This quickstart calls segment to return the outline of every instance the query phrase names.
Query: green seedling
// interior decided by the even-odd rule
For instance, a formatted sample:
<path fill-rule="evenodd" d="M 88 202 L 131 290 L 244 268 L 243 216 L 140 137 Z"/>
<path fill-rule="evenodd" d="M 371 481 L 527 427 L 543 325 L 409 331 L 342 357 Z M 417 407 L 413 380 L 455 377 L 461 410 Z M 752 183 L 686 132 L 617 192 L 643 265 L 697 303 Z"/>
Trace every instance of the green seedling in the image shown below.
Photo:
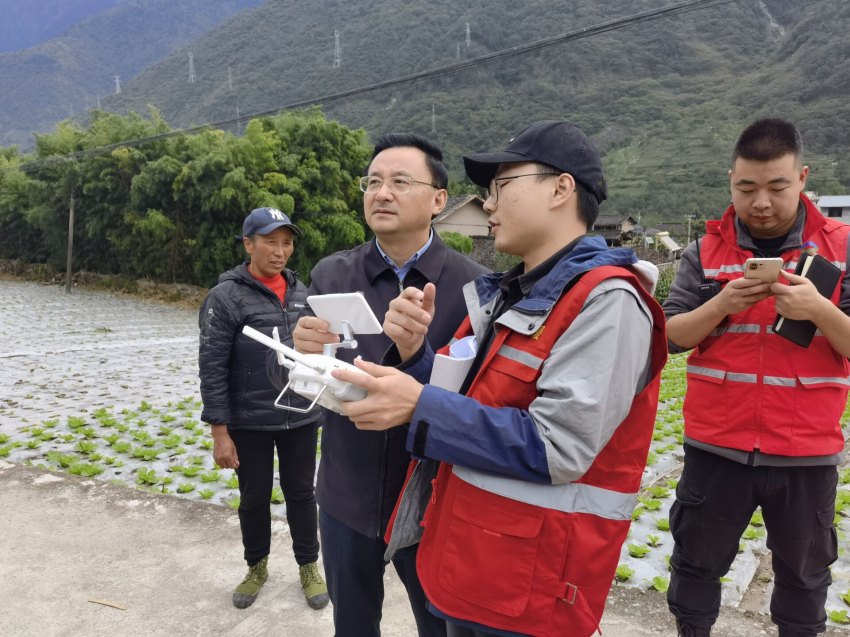
<path fill-rule="evenodd" d="M 652 466 L 656 464 L 658 459 L 657 455 L 654 451 L 650 450 L 648 454 L 647 460 L 646 462 L 647 466 Z"/>
<path fill-rule="evenodd" d="M 65 442 L 68 443 L 72 442 L 75 438 L 74 434 L 65 434 L 67 435 L 60 436 L 60 439 Z"/>
<path fill-rule="evenodd" d="M 661 543 L 661 539 L 659 536 L 651 534 L 647 536 L 647 544 L 653 548 L 658 547 Z"/>
<path fill-rule="evenodd" d="M 51 419 L 43 422 L 42 425 L 45 428 L 54 428 L 59 424 L 59 420 L 57 419 Z"/>
<path fill-rule="evenodd" d="M 214 469 L 213 471 L 207 472 L 200 475 L 200 480 L 204 483 L 208 483 L 217 482 L 220 477 L 220 473 Z"/>
<path fill-rule="evenodd" d="M 726 576 L 722 576 L 724 577 L 720 577 L 719 579 L 721 583 L 727 583 L 731 581 L 731 578 L 730 578 Z"/>
<path fill-rule="evenodd" d="M 195 489 L 195 485 L 191 483 L 180 483 L 177 488 L 177 492 L 183 494 L 189 493 Z"/>
<path fill-rule="evenodd" d="M 850 618 L 848 618 L 848 610 L 829 610 L 828 615 L 829 619 L 835 623 L 843 625 L 850 624 Z"/>
<path fill-rule="evenodd" d="M 191 446 L 191 445 L 195 445 L 198 440 L 198 438 L 194 436 L 189 436 L 191 437 L 187 437 L 184 441 L 185 444 Z"/>
<path fill-rule="evenodd" d="M 643 545 L 633 544 L 629 544 L 627 548 L 628 554 L 632 557 L 639 559 L 645 557 L 649 551 L 649 547 Z"/>
<path fill-rule="evenodd" d="M 97 443 L 91 441 L 85 440 L 81 440 L 74 446 L 74 450 L 78 451 L 83 454 L 89 454 L 94 453 L 97 449 Z"/>
<path fill-rule="evenodd" d="M 184 476 L 189 478 L 198 476 L 203 469 L 203 467 L 196 465 L 190 465 L 179 468 L 179 470 Z"/>
<path fill-rule="evenodd" d="M 657 576 L 652 579 L 652 588 L 660 592 L 666 592 L 669 586 L 669 578 L 662 576 Z"/>
<path fill-rule="evenodd" d="M 25 445 L 28 449 L 33 450 L 38 448 L 41 446 L 42 442 L 41 440 L 30 440 L 25 443 Z"/>
<path fill-rule="evenodd" d="M 10 444 L 6 446 L 0 447 L 0 457 L 7 457 L 10 455 L 13 448 Z"/>
<path fill-rule="evenodd" d="M 625 564 L 620 564 L 617 568 L 615 573 L 615 577 L 616 581 L 621 582 L 625 582 L 629 580 L 634 573 L 634 570 Z"/>
<path fill-rule="evenodd" d="M 669 531 L 670 527 L 669 518 L 659 518 L 656 522 L 656 528 L 661 531 Z"/>
<path fill-rule="evenodd" d="M 114 450 L 119 453 L 123 453 L 125 454 L 131 450 L 132 444 L 126 441 L 117 441 L 111 445 Z"/>
<path fill-rule="evenodd" d="M 212 449 L 214 444 L 212 440 L 208 439 L 202 439 L 199 444 L 205 449 L 210 450 Z"/>
<path fill-rule="evenodd" d="M 653 498 L 651 499 L 647 499 L 641 500 L 642 504 L 650 511 L 656 511 L 660 509 L 663 504 L 661 500 Z"/>
<path fill-rule="evenodd" d="M 655 485 L 649 489 L 649 493 L 655 498 L 663 499 L 670 496 L 670 490 L 664 487 L 659 485 Z"/>
<path fill-rule="evenodd" d="M 68 469 L 69 473 L 75 475 L 79 475 L 87 477 L 92 477 L 103 473 L 104 469 L 97 465 L 89 463 L 73 463 Z"/>
<path fill-rule="evenodd" d="M 208 500 L 212 498 L 215 492 L 209 489 L 205 489 L 198 492 L 199 496 L 204 500 Z"/>
<path fill-rule="evenodd" d="M 281 504 L 285 501 L 283 493 L 280 487 L 274 487 L 270 499 L 271 503 L 276 504 Z"/>
<path fill-rule="evenodd" d="M 642 515 L 645 512 L 646 508 L 643 504 L 638 504 L 635 508 L 632 514 L 632 521 L 637 521 Z"/>
<path fill-rule="evenodd" d="M 166 423 L 171 422 L 175 422 L 177 417 L 171 414 L 165 414 L 161 416 L 161 420 Z"/>
<path fill-rule="evenodd" d="M 72 430 L 76 430 L 84 426 L 86 422 L 84 418 L 80 417 L 72 416 L 68 416 L 66 420 L 67 426 Z"/>
<path fill-rule="evenodd" d="M 4 444 L 9 441 L 10 437 L 8 434 L 0 434 L 0 444 Z"/>
<path fill-rule="evenodd" d="M 752 526 L 748 526 L 744 532 L 742 537 L 747 540 L 755 540 L 763 537 L 765 533 L 763 529 L 758 529 Z"/>
<path fill-rule="evenodd" d="M 160 481 L 158 475 L 154 469 L 139 468 L 137 472 L 137 483 L 143 485 L 155 485 Z"/>
<path fill-rule="evenodd" d="M 678 484 L 679 480 L 676 478 L 668 478 L 666 481 L 666 485 L 669 489 L 674 490 L 675 490 Z"/>
<path fill-rule="evenodd" d="M 239 486 L 238 475 L 232 474 L 225 482 L 226 487 L 233 489 L 237 489 Z"/>
<path fill-rule="evenodd" d="M 750 524 L 755 527 L 760 527 L 764 526 L 764 523 L 762 511 L 758 508 L 753 514 L 751 518 Z"/>
<path fill-rule="evenodd" d="M 91 427 L 82 427 L 76 432 L 81 435 L 85 438 L 90 439 L 98 437 L 97 432 Z"/>
<path fill-rule="evenodd" d="M 238 509 L 238 508 L 240 504 L 241 500 L 239 496 L 236 496 L 228 500 L 226 504 L 231 508 L 234 509 Z"/>
<path fill-rule="evenodd" d="M 53 431 L 45 431 L 38 437 L 38 441 L 39 440 L 43 442 L 48 442 L 58 437 L 57 433 Z"/>
<path fill-rule="evenodd" d="M 44 428 L 35 427 L 33 427 L 29 429 L 29 435 L 34 438 L 40 437 L 44 432 Z"/>
<path fill-rule="evenodd" d="M 159 429 L 158 435 L 163 436 L 168 436 L 173 432 L 173 428 L 171 427 L 165 426 L 161 426 Z"/>
<path fill-rule="evenodd" d="M 151 411 L 152 407 L 148 402 L 143 400 L 140 404 L 139 408 L 139 412 L 140 411 L 144 412 Z"/>
<path fill-rule="evenodd" d="M 848 590 L 839 596 L 846 605 L 850 606 L 850 590 Z"/>

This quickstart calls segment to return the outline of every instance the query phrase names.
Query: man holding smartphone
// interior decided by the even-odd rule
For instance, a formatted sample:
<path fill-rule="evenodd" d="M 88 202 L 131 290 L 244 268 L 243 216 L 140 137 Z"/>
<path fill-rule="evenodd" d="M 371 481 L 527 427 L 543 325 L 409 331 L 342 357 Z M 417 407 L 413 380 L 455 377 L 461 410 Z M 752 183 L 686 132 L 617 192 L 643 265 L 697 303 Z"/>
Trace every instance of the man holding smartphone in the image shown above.
<path fill-rule="evenodd" d="M 674 541 L 668 602 L 681 636 L 708 636 L 719 612 L 721 580 L 736 556 L 740 537 L 758 506 L 762 508 L 775 577 L 770 614 L 782 637 L 805 637 L 825 631 L 825 599 L 831 579 L 828 566 L 837 558 L 837 539 L 833 525 L 837 469 L 845 443 L 840 424 L 850 386 L 850 277 L 847 272 L 850 226 L 824 217 L 803 193 L 809 170 L 802 162 L 802 139 L 793 123 L 769 118 L 752 123 L 737 140 L 729 173 L 732 203 L 719 221 L 708 221 L 705 235 L 686 249 L 664 309 L 668 319 L 668 337 L 673 351 L 693 349 L 687 363 L 688 388 L 684 405 L 685 431 L 685 466 L 669 518 Z M 820 255 L 842 269 L 842 280 L 829 298 L 820 295 L 810 280 L 793 274 L 804 241 L 816 245 Z M 777 313 L 787 318 L 813 321 L 819 332 L 807 349 L 778 336 L 771 327 Z M 745 277 L 747 259 L 754 257 L 781 258 L 784 264 L 777 282 Z M 712 298 L 699 297 L 706 280 L 716 283 Z"/>

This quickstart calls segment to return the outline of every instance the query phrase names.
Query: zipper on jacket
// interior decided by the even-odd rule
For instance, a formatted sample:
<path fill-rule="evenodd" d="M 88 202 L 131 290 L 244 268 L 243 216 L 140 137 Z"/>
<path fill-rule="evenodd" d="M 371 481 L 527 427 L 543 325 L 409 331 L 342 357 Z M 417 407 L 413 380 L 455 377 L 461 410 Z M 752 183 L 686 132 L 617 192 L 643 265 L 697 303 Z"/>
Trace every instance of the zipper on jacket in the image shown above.
<path fill-rule="evenodd" d="M 381 539 L 382 535 L 382 525 L 383 507 L 384 482 L 386 475 L 386 467 L 388 459 L 388 440 L 389 434 L 387 430 L 383 431 L 384 437 L 384 442 L 378 493 L 379 494 L 375 536 Z"/>

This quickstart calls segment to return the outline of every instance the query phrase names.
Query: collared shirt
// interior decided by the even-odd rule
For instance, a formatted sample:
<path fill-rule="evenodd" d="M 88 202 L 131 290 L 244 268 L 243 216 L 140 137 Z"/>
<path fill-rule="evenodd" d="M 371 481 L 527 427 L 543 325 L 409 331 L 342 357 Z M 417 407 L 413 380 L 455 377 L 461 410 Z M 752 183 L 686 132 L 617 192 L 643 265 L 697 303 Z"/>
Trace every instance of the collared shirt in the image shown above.
<path fill-rule="evenodd" d="M 433 229 L 430 229 L 429 237 L 426 243 L 403 264 L 399 266 L 384 252 L 376 236 L 376 245 L 380 254 L 386 262 L 393 270 L 402 284 L 406 276 L 410 270 L 419 260 L 432 244 L 433 240 Z"/>

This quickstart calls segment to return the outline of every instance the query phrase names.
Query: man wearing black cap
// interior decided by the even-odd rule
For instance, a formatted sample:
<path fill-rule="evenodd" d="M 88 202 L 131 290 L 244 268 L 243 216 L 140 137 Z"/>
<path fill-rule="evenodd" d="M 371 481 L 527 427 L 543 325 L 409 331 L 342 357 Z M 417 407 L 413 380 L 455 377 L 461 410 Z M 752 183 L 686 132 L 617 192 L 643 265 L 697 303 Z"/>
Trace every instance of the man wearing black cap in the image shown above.
<path fill-rule="evenodd" d="M 450 636 L 518 635 L 583 637 L 596 631 L 630 523 L 653 430 L 661 370 L 667 357 L 664 318 L 651 293 L 657 271 L 626 249 L 608 250 L 603 238 L 586 236 L 607 193 L 599 154 L 589 139 L 574 125 L 547 120 L 530 125 L 510 142 L 505 151 L 463 157 L 470 180 L 490 190 L 485 204 L 498 250 L 521 257 L 522 263 L 502 274 L 483 275 L 464 288 L 468 314 L 454 338 L 475 338 L 478 351 L 458 392 L 428 383 L 436 356 L 424 336 L 439 309 L 433 285 L 421 290 L 408 288 L 392 302 L 383 327 L 396 345 L 385 360 L 401 369 L 357 362 L 369 376 L 350 371 L 334 375 L 368 389 L 367 399 L 345 404 L 345 413 L 363 430 L 384 430 L 408 422 L 407 448 L 417 459 L 395 513 L 389 551 L 420 539 L 417 570 L 432 613 L 447 620 Z M 434 460 L 441 462 L 433 479 Z M 451 347 L 438 354 L 451 356 Z"/>
<path fill-rule="evenodd" d="M 291 331 L 306 300 L 306 287 L 286 265 L 294 250 L 294 236 L 302 234 L 287 215 L 273 207 L 255 208 L 244 221 L 242 242 L 250 261 L 221 275 L 218 283 L 208 294 L 199 313 L 200 338 L 199 365 L 203 405 L 202 420 L 210 424 L 214 442 L 213 455 L 217 466 L 235 469 L 239 479 L 240 501 L 238 511 L 248 573 L 233 593 L 232 600 L 237 609 L 251 606 L 266 580 L 271 538 L 270 498 L 272 492 L 275 448 L 279 458 L 280 484 L 286 503 L 288 524 L 303 591 L 310 608 L 319 609 L 328 604 L 327 588 L 317 568 L 319 549 L 314 481 L 319 411 L 304 414 L 272 407 L 278 393 L 266 376 L 266 347 L 241 334 L 246 324 L 270 336 L 273 327 L 278 327 L 281 340 L 291 345 Z M 290 392 L 281 399 L 301 409 L 310 403 Z"/>

